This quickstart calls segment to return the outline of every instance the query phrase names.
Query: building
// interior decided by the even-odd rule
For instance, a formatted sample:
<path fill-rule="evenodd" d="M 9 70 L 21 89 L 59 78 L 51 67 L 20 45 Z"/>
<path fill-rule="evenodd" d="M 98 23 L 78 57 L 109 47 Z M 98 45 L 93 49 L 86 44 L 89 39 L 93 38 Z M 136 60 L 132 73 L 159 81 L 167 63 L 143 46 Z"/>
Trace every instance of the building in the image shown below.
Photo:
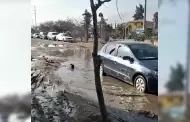
<path fill-rule="evenodd" d="M 132 20 L 134 21 L 130 21 L 126 23 L 126 31 L 129 32 L 136 30 L 143 29 L 143 22 L 145 21 L 141 20 Z M 151 28 L 152 30 L 153 26 L 153 22 L 149 21 L 146 21 L 146 28 Z"/>
<path fill-rule="evenodd" d="M 169 108 L 175 105 L 182 105 L 184 100 L 184 92 L 178 91 L 177 92 L 173 92 L 159 95 L 158 98 L 158 100 L 160 108 Z"/>

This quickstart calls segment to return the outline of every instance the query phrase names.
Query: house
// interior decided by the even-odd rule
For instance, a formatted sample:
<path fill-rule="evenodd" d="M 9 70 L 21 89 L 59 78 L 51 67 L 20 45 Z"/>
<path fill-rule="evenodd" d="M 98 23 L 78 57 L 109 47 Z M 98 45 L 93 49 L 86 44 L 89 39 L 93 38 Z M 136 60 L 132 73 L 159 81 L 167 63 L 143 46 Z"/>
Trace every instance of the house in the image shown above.
<path fill-rule="evenodd" d="M 126 31 L 129 32 L 133 31 L 137 29 L 143 29 L 143 25 L 144 21 L 142 20 L 132 20 L 134 21 L 130 21 L 126 23 Z M 149 21 L 146 21 L 146 28 L 151 28 L 152 30 L 153 26 L 153 22 Z"/>
<path fill-rule="evenodd" d="M 160 108 L 169 108 L 175 105 L 179 105 L 183 104 L 184 98 L 184 92 L 179 91 L 175 91 L 177 92 L 174 92 L 162 94 L 158 96 L 158 100 Z M 189 96 L 190 98 L 190 95 Z"/>

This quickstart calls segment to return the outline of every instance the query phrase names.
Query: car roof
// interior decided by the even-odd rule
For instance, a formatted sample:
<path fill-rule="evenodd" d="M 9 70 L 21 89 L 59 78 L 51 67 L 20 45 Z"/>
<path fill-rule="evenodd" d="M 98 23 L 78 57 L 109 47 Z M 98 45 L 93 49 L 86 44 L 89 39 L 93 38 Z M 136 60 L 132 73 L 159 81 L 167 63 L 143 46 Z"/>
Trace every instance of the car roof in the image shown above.
<path fill-rule="evenodd" d="M 122 44 L 127 45 L 140 44 L 148 44 L 150 43 L 136 41 L 132 40 L 125 40 L 121 41 L 117 41 L 109 42 L 107 43 L 116 44 Z"/>

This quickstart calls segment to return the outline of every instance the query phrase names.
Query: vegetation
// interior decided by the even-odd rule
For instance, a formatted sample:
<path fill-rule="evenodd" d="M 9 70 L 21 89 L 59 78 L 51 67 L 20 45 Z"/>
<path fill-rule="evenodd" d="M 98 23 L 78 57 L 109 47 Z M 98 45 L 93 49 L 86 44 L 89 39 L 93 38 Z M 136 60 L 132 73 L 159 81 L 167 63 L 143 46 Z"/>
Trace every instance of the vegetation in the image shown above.
<path fill-rule="evenodd" d="M 99 16 L 101 20 L 100 21 L 98 24 L 100 24 L 97 26 L 101 28 L 99 28 L 100 33 L 100 37 L 105 41 L 107 41 L 105 42 L 109 41 L 109 36 L 112 36 L 112 34 L 114 31 L 113 27 L 111 26 L 113 25 L 109 25 L 106 21 L 103 15 L 103 13 L 99 13 Z"/>
<path fill-rule="evenodd" d="M 90 12 L 88 12 L 87 8 L 83 14 L 82 15 L 84 16 L 84 20 L 85 34 L 85 41 L 88 42 L 89 34 L 89 29 L 92 19 L 91 20 L 92 16 Z"/>
<path fill-rule="evenodd" d="M 185 76 L 185 71 L 183 67 L 179 62 L 176 67 L 171 67 L 171 72 L 169 81 L 166 83 L 165 87 L 167 88 L 168 92 L 179 91 L 183 91 L 184 89 L 184 83 L 183 83 Z"/>
<path fill-rule="evenodd" d="M 139 6 L 136 6 L 136 10 L 134 15 L 133 16 L 134 20 L 142 20 L 144 17 L 143 13 L 144 15 L 144 9 L 143 5 L 139 4 Z"/>

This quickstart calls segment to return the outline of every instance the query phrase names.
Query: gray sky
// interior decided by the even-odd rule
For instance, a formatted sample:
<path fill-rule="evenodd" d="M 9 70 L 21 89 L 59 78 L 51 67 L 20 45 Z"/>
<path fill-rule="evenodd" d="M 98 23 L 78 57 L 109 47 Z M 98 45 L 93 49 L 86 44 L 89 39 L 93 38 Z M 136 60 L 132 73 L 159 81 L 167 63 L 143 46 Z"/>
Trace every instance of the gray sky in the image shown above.
<path fill-rule="evenodd" d="M 87 9 L 90 11 L 91 11 L 90 6 L 90 0 L 31 0 L 32 5 L 35 5 L 37 8 L 37 23 L 38 23 L 50 20 L 66 19 L 68 17 L 73 17 L 77 19 L 82 19 L 82 13 L 84 13 L 84 10 Z M 144 4 L 144 0 L 118 0 L 118 5 L 119 11 L 123 16 L 124 14 L 124 20 L 126 21 L 131 20 L 136 8 L 136 4 L 137 6 L 140 2 L 143 6 Z M 111 2 L 107 3 L 100 8 L 99 11 L 100 13 L 101 11 L 104 15 L 106 19 L 107 18 L 109 22 L 113 23 L 116 21 L 121 22 L 121 20 L 119 18 L 116 7 L 116 0 L 112 0 Z M 147 19 L 152 21 L 153 15 L 157 10 L 158 12 L 158 0 L 147 0 Z M 34 14 L 32 14 L 32 18 L 34 19 Z M 32 10 L 33 10 L 33 6 L 31 6 Z M 31 12 L 34 13 L 33 11 Z"/>
<path fill-rule="evenodd" d="M 187 35 L 188 15 L 188 11 L 187 0 L 180 0 L 180 2 L 178 1 L 175 5 L 171 4 L 163 4 L 159 11 L 159 44 L 158 48 L 159 52 L 159 82 L 159 92 L 165 92 L 164 84 L 165 84 L 168 79 L 169 74 L 170 72 L 170 68 L 171 66 L 175 66 L 177 62 L 178 62 L 182 63 L 185 67 L 186 63 L 186 59 L 187 41 Z M 171 24 L 167 23 L 171 22 Z"/>

